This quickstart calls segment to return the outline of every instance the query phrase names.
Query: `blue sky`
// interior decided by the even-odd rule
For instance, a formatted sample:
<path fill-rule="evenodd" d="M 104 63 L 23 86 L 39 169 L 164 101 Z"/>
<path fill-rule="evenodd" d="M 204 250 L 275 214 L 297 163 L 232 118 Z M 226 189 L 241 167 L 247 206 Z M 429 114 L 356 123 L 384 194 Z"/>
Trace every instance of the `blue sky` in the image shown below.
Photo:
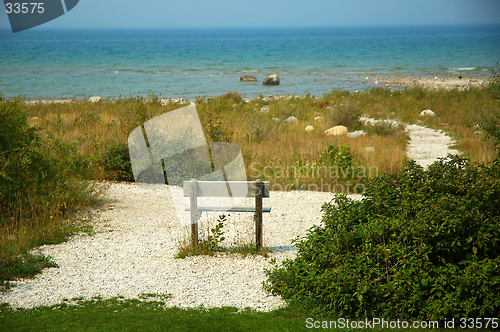
<path fill-rule="evenodd" d="M 495 23 L 500 24 L 500 0 L 253 0 L 249 1 L 233 0 L 208 1 L 204 0 L 179 0 L 175 1 L 157 0 L 81 0 L 75 8 L 63 16 L 33 29 L 48 28 L 80 28 L 84 27 L 137 28 L 216 27 L 234 27 L 345 26 L 408 25 L 434 25 Z M 0 10 L 0 28 L 9 28 L 8 18 L 4 10 Z"/>

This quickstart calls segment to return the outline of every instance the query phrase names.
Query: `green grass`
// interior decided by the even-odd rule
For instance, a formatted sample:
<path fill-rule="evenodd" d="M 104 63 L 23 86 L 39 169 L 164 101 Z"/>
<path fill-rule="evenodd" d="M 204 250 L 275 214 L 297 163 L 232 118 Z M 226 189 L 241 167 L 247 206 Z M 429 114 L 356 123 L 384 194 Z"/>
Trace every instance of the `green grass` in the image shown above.
<path fill-rule="evenodd" d="M 41 254 L 36 255 L 28 253 L 23 253 L 9 260 L 0 262 L 0 290 L 9 290 L 12 286 L 10 282 L 18 278 L 30 278 L 39 273 L 45 268 L 54 267 L 58 267 L 58 265 L 51 260 L 51 258 Z"/>
<path fill-rule="evenodd" d="M 178 332 L 205 331 L 229 332 L 246 331 L 264 331 L 268 332 L 277 331 L 306 331 L 311 329 L 306 327 L 306 319 L 311 318 L 315 321 L 333 321 L 337 318 L 312 316 L 297 307 L 291 306 L 268 312 L 258 312 L 250 309 L 242 310 L 232 307 L 183 309 L 175 307 L 165 308 L 165 302 L 156 300 L 148 301 L 143 301 L 136 299 L 125 299 L 119 298 L 66 301 L 53 306 L 14 310 L 6 304 L 0 305 L 0 330 L 5 331 L 174 331 Z M 332 328 L 331 331 L 353 331 L 359 329 Z M 404 331 L 397 329 L 377 329 L 377 331 Z M 417 331 L 426 329 L 411 329 Z"/>
<path fill-rule="evenodd" d="M 119 298 L 107 299 L 109 300 L 95 299 L 74 304 L 70 301 L 50 307 L 41 307 L 33 309 L 15 311 L 4 305 L 1 309 L 0 329 L 4 331 L 80 331 L 84 330 L 103 331 L 262 331 L 297 331 L 304 330 L 305 320 L 300 313 L 290 310 L 279 310 L 269 313 L 264 313 L 248 310 L 238 311 L 238 309 L 230 307 L 207 309 L 198 308 L 194 309 L 165 308 L 163 301 L 153 301 L 127 300 Z"/>

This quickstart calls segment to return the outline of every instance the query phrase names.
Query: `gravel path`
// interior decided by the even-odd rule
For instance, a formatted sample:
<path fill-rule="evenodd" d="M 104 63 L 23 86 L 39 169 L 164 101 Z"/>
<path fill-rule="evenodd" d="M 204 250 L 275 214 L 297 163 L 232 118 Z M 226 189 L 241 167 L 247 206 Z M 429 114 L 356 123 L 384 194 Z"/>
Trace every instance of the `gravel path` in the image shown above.
<path fill-rule="evenodd" d="M 413 124 L 404 126 L 409 136 L 409 141 L 407 145 L 407 157 L 414 160 L 423 167 L 426 168 L 439 158 L 445 157 L 449 154 L 459 154 L 459 151 L 449 147 L 457 143 L 442 131 L 433 129 L 419 125 Z M 380 120 L 367 117 L 361 117 L 360 120 L 366 124 L 387 123 L 396 126 L 400 124 L 399 122 L 392 120 Z"/>
<path fill-rule="evenodd" d="M 439 158 L 445 157 L 449 154 L 459 154 L 459 150 L 451 149 L 450 146 L 457 143 L 444 133 L 444 132 L 418 125 L 413 124 L 405 126 L 410 137 L 410 141 L 407 146 L 407 158 L 417 161 L 417 163 L 426 168 Z"/>
<path fill-rule="evenodd" d="M 42 246 L 39 251 L 52 257 L 59 267 L 46 269 L 34 280 L 19 280 L 11 291 L 0 294 L 0 302 L 8 302 L 14 307 L 30 307 L 55 304 L 67 299 L 78 297 L 90 298 L 94 296 L 111 297 L 120 295 L 129 298 L 136 298 L 143 293 L 172 294 L 172 298 L 166 301 L 168 306 L 195 307 L 202 305 L 206 307 L 234 306 L 240 308 L 248 307 L 262 311 L 272 310 L 286 304 L 279 298 L 265 293 L 261 286 L 265 278 L 263 270 L 270 267 L 269 260 L 274 257 L 278 262 L 295 256 L 296 252 L 290 241 L 298 236 L 304 236 L 311 226 L 321 224 L 321 205 L 333 198 L 333 194 L 316 192 L 271 192 L 270 199 L 265 199 L 264 206 L 272 206 L 272 212 L 264 215 L 264 245 L 275 250 L 268 258 L 249 256 L 245 258 L 233 255 L 203 256 L 174 259 L 180 240 L 189 238 L 189 229 L 178 222 L 168 190 L 164 189 L 151 190 L 132 184 L 111 184 L 109 194 L 110 204 L 99 213 L 95 234 L 91 236 L 83 235 L 74 236 L 70 241 L 57 245 Z M 409 125 L 407 129 L 411 139 L 407 154 L 425 167 L 434 159 L 455 151 L 449 149 L 450 139 L 443 133 L 417 125 Z M 253 214 L 249 213 L 230 214 L 224 227 L 226 240 L 223 245 L 230 246 L 237 242 L 250 243 L 253 239 Z M 207 222 L 199 226 L 201 231 L 207 231 Z"/>
<path fill-rule="evenodd" d="M 0 295 L 0 302 L 9 302 L 14 307 L 29 307 L 59 303 L 63 300 L 82 296 L 88 298 L 95 296 L 111 297 L 120 295 L 129 298 L 136 298 L 143 293 L 172 294 L 172 298 L 167 301 L 168 305 L 184 307 L 196 307 L 202 305 L 209 307 L 232 306 L 243 308 L 248 307 L 263 311 L 273 310 L 285 304 L 279 297 L 270 296 L 263 291 L 261 285 L 265 279 L 263 268 L 270 267 L 269 260 L 275 258 L 280 261 L 286 258 L 293 258 L 296 252 L 289 242 L 296 237 L 305 235 L 307 229 L 321 221 L 321 204 L 334 198 L 332 193 L 272 192 L 269 199 L 265 199 L 264 206 L 272 206 L 272 212 L 264 215 L 264 246 L 276 249 L 268 258 L 259 256 L 242 258 L 234 255 L 221 255 L 217 257 L 190 257 L 183 259 L 173 259 L 177 252 L 179 240 L 189 236 L 188 229 L 178 222 L 167 190 L 150 190 L 134 184 L 112 184 L 109 192 L 112 202 L 105 211 L 99 212 L 101 222 L 96 234 L 76 236 L 66 243 L 41 247 L 40 251 L 52 257 L 59 267 L 46 269 L 36 279 L 19 281 L 11 291 Z M 231 246 L 235 240 L 248 242 L 253 236 L 253 213 L 248 213 L 230 214 L 224 227 L 227 231 L 225 245 Z M 201 231 L 207 229 L 207 223 L 199 225 Z"/>

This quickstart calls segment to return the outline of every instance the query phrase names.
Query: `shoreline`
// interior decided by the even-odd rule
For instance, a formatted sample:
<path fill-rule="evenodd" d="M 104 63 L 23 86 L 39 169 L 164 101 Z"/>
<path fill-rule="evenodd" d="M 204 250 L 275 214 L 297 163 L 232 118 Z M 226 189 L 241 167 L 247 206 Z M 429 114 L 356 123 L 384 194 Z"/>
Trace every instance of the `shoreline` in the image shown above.
<path fill-rule="evenodd" d="M 366 85 L 365 89 L 378 88 L 384 89 L 399 90 L 420 87 L 426 90 L 438 91 L 441 90 L 451 90 L 456 89 L 460 91 L 466 90 L 470 88 L 481 88 L 487 86 L 491 77 L 446 76 L 424 77 L 394 76 L 387 76 L 371 74 L 360 75 L 359 83 Z M 113 97 L 90 96 L 88 99 L 70 98 L 38 99 L 26 99 L 22 101 L 27 104 L 63 104 L 75 102 L 86 102 L 113 101 L 123 99 L 138 98 L 136 97 L 119 98 Z M 268 95 L 262 97 L 263 100 L 281 100 L 296 98 L 301 98 L 306 95 L 293 95 L 289 94 L 281 95 Z M 180 98 L 160 98 L 161 103 L 165 105 L 172 103 L 187 103 L 193 101 L 189 98 L 182 97 Z M 253 100 L 262 98 L 260 97 L 250 98 L 242 96 L 244 101 L 248 103 Z M 339 89 L 349 91 L 352 93 L 358 93 L 363 90 L 356 90 L 352 91 L 344 89 Z M 210 99 L 221 95 L 215 96 L 207 96 L 201 98 L 205 99 Z M 12 100 L 15 98 L 4 98 L 7 100 Z M 351 77 L 346 79 L 352 82 Z M 141 96 L 146 100 L 149 98 Z M 361 76 L 366 76 L 362 80 Z M 323 96 L 314 96 L 320 98 Z M 324 74 L 317 74 L 320 76 Z"/>

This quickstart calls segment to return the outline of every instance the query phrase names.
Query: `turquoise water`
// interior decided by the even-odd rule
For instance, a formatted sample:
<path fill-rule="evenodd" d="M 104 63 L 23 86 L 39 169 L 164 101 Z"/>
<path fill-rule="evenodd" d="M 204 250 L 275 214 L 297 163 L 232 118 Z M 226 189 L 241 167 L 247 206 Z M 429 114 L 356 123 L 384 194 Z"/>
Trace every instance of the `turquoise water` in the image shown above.
<path fill-rule="evenodd" d="M 147 95 L 151 91 L 164 97 L 184 98 L 206 97 L 238 90 L 243 96 L 252 97 L 271 94 L 284 95 L 288 94 L 301 95 L 307 93 L 321 95 L 335 89 L 357 90 L 369 87 L 360 81 L 369 74 L 384 76 L 490 76 L 490 70 L 500 59 L 500 26 L 448 26 L 444 27 L 305 28 L 253 29 L 111 30 L 52 30 L 34 29 L 15 34 L 9 31 L 0 31 L 0 92 L 9 99 L 18 95 L 26 99 L 83 98 L 93 95 L 108 97 Z M 278 74 L 282 80 L 280 86 L 262 86 L 262 80 L 269 74 Z M 238 78 L 245 73 L 258 77 L 258 83 L 241 83 Z"/>

